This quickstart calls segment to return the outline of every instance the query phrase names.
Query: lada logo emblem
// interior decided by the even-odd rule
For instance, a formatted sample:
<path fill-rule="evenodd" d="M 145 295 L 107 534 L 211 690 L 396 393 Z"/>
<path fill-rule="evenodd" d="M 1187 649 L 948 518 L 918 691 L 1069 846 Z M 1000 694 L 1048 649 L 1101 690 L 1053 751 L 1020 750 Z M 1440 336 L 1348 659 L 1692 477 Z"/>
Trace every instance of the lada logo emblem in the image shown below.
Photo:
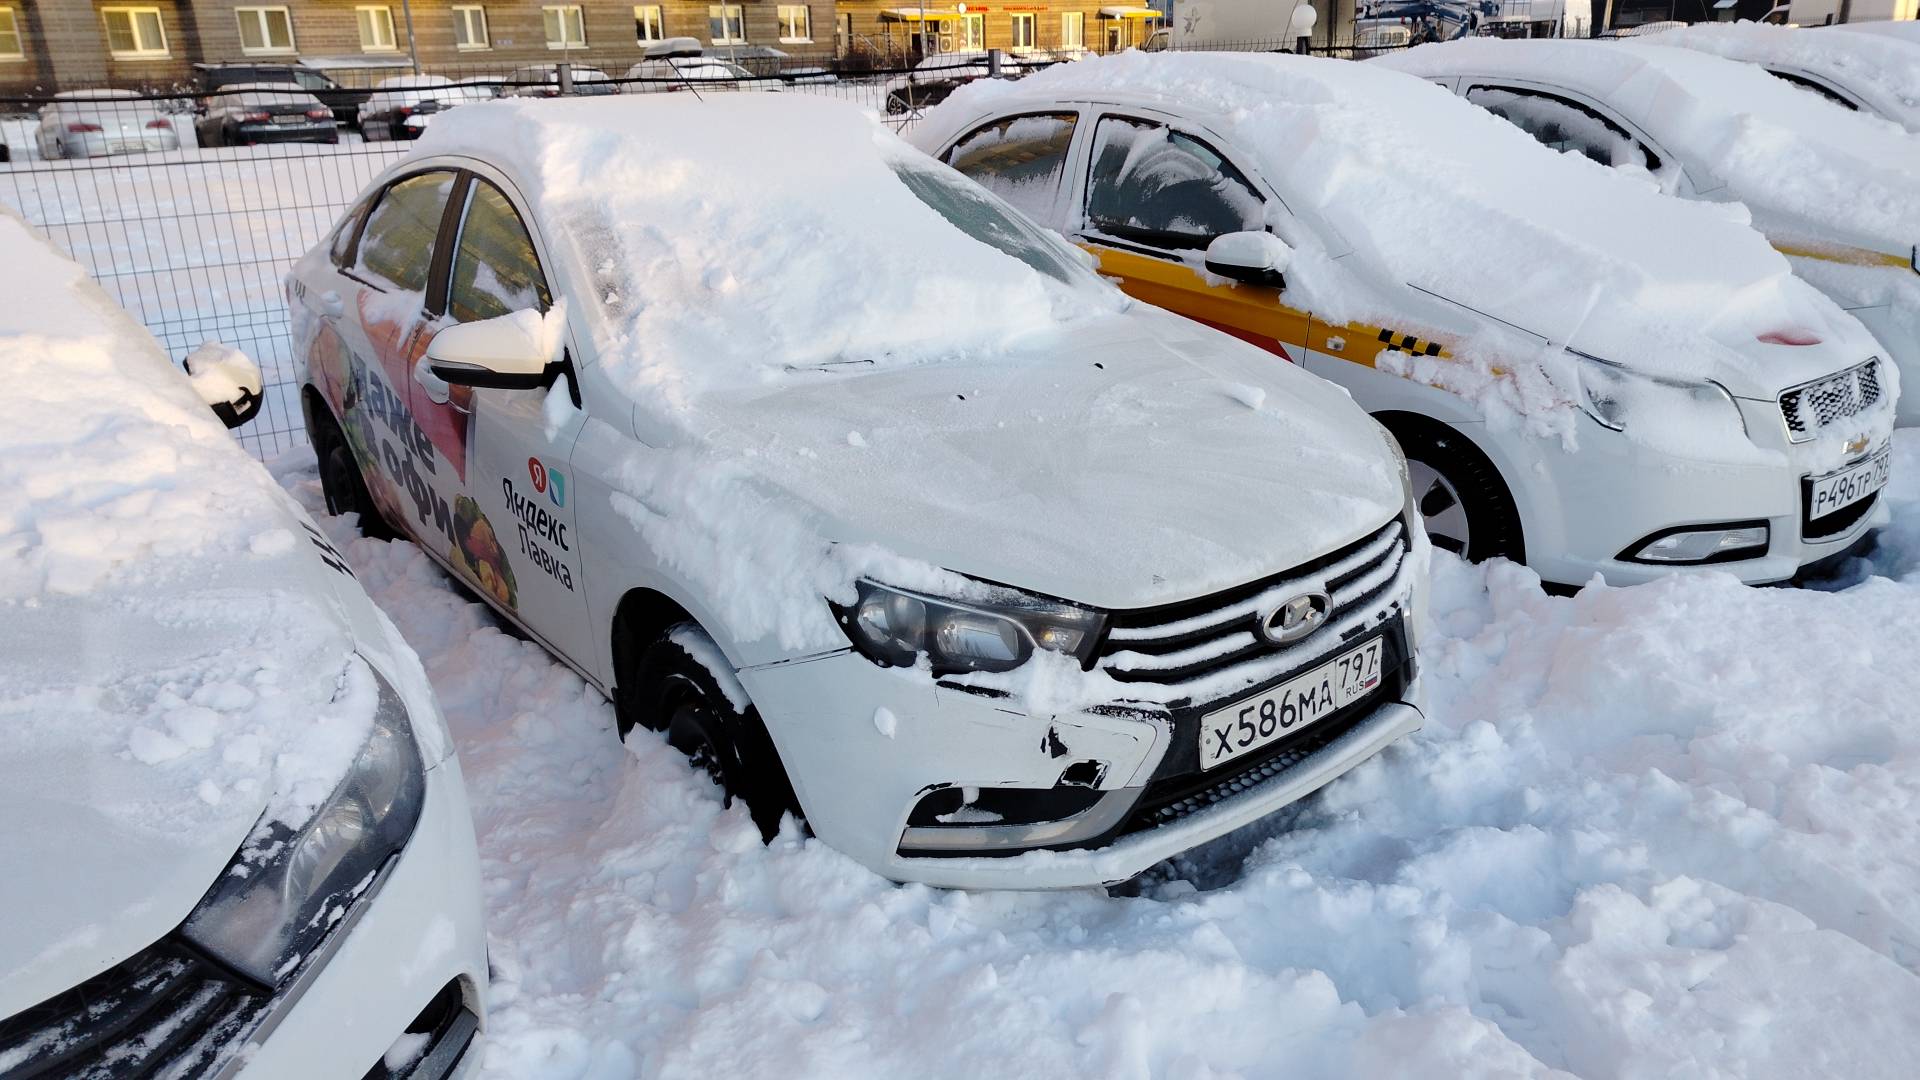
<path fill-rule="evenodd" d="M 1289 644 L 1307 637 L 1325 623 L 1331 607 L 1330 597 L 1323 592 L 1313 592 L 1292 597 L 1275 608 L 1263 614 L 1260 619 L 1260 634 L 1275 645 Z"/>

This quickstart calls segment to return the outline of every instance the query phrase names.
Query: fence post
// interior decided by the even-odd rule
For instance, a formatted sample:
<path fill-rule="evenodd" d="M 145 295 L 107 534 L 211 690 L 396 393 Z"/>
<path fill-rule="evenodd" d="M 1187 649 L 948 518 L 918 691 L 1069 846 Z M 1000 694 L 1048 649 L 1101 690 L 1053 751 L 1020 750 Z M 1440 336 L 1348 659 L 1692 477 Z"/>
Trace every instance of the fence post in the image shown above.
<path fill-rule="evenodd" d="M 562 61 L 556 65 L 559 91 L 559 96 L 570 96 L 573 92 L 573 78 L 571 72 L 571 66 L 569 62 Z"/>
<path fill-rule="evenodd" d="M 989 50 L 987 55 L 988 67 L 988 78 L 1001 78 L 1003 57 L 1002 50 L 995 48 Z"/>

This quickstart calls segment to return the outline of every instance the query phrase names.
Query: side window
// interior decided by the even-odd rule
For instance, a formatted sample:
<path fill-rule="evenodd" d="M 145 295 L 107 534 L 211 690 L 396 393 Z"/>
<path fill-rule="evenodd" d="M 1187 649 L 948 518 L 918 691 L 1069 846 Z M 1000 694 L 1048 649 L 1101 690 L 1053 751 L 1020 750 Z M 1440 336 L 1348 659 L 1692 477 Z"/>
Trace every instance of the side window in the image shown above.
<path fill-rule="evenodd" d="M 342 220 L 333 238 L 330 248 L 331 260 L 336 267 L 343 269 L 350 268 L 353 242 L 360 222 L 364 216 L 367 204 L 363 202 L 354 206 Z"/>
<path fill-rule="evenodd" d="M 1199 249 L 1221 234 L 1264 228 L 1263 202 L 1245 177 L 1205 143 L 1157 123 L 1117 117 L 1103 117 L 1096 128 L 1093 161 L 1089 178 L 1086 213 L 1089 227 L 1115 237 L 1165 248 Z"/>
<path fill-rule="evenodd" d="M 546 310 L 552 301 L 529 232 L 507 197 L 490 183 L 476 178 L 471 184 L 467 213 L 460 231 L 452 269 L 449 312 L 460 323 L 488 319 L 531 308 Z"/>
<path fill-rule="evenodd" d="M 1851 111 L 1858 111 L 1859 107 L 1835 89 L 1816 80 L 1788 72 L 1769 69 L 1769 74 L 1799 88 L 1814 93 L 1831 102 L 1846 108 Z"/>
<path fill-rule="evenodd" d="M 1064 169 L 1076 121 L 1075 113 L 1016 116 L 989 123 L 962 138 L 944 156 L 946 163 L 988 189 L 1024 213 L 1040 217 L 1050 208 Z"/>
<path fill-rule="evenodd" d="M 358 248 L 356 268 L 404 291 L 423 292 L 427 285 L 434 244 L 455 175 L 452 171 L 434 171 L 406 177 L 387 188 L 369 215 Z"/>
<path fill-rule="evenodd" d="M 1476 85 L 1469 87 L 1466 98 L 1518 127 L 1543 144 L 1560 151 L 1575 151 L 1602 165 L 1611 167 L 1635 165 L 1657 172 L 1661 165 L 1659 158 L 1616 123 L 1592 109 L 1564 97 L 1517 88 Z"/>

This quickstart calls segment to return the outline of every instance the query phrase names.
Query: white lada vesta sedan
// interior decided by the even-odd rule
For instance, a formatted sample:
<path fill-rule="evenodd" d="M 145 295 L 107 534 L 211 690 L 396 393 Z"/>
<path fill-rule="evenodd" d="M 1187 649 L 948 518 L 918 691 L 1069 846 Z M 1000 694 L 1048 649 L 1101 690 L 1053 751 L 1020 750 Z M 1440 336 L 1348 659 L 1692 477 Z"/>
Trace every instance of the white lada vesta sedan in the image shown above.
<path fill-rule="evenodd" d="M 1413 615 L 1426 557 L 1394 442 L 1337 388 L 1225 336 L 1134 303 L 1096 277 L 1076 253 L 850 107 L 798 96 L 491 103 L 457 110 L 368 192 L 288 281 L 297 351 L 307 365 L 306 411 L 332 506 L 408 536 L 615 700 L 623 726 L 659 728 L 747 803 L 765 831 L 796 810 L 818 837 L 888 877 L 956 886 L 1064 887 L 1113 882 L 1299 799 L 1417 727 Z M 768 160 L 782 162 L 779 185 L 758 180 Z"/>

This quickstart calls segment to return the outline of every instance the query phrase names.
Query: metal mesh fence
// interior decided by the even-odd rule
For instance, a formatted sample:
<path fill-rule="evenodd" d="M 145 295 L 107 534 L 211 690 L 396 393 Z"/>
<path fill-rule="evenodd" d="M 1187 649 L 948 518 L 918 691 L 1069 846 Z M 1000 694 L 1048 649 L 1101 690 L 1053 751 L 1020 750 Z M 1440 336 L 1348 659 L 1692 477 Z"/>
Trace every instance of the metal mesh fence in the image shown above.
<path fill-rule="evenodd" d="M 305 442 L 282 281 L 296 259 L 313 247 L 374 177 L 405 154 L 412 139 L 449 108 L 494 97 L 766 91 L 829 97 L 852 102 L 902 130 L 958 86 L 978 78 L 1017 78 L 1063 58 L 1050 54 L 1014 56 L 983 53 L 939 54 L 907 67 L 873 67 L 869 57 L 850 64 L 701 57 L 648 61 L 611 74 L 576 56 L 570 66 L 465 68 L 396 76 L 391 68 L 330 73 L 330 84 L 303 90 L 270 65 L 222 65 L 201 74 L 218 89 L 193 91 L 72 90 L 49 97 L 0 98 L 0 197 L 77 261 L 179 359 L 209 339 L 246 350 L 267 377 L 261 415 L 235 435 L 263 459 Z M 1270 49 L 1272 42 L 1235 42 L 1213 49 Z M 1372 55 L 1367 47 L 1346 46 L 1324 51 L 1346 56 Z"/>

